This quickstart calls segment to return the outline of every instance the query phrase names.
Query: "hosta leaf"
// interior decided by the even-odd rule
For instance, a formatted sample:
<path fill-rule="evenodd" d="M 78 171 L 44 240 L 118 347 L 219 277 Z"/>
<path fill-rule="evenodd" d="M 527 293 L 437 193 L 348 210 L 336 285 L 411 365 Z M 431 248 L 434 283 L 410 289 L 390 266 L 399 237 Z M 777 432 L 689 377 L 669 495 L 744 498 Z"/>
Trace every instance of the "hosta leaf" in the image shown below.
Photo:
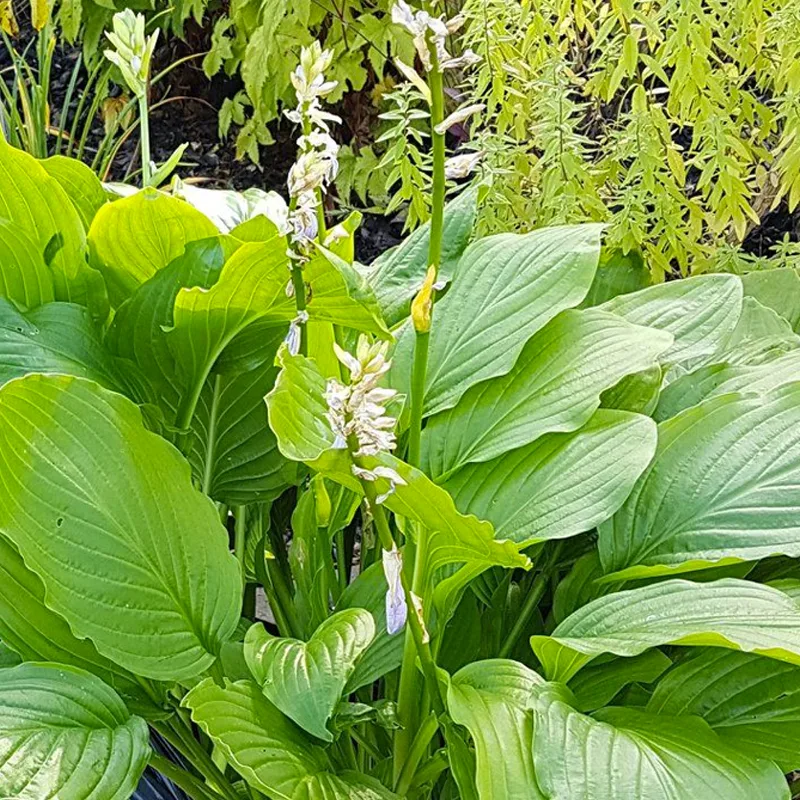
<path fill-rule="evenodd" d="M 375 624 L 371 614 L 361 608 L 337 612 L 322 623 L 307 642 L 272 637 L 260 623 L 251 627 L 245 639 L 245 657 L 251 672 L 270 701 L 305 730 L 320 739 L 332 742 L 333 736 L 327 726 L 359 658 L 375 637 Z"/>
<path fill-rule="evenodd" d="M 622 411 L 598 410 L 584 427 L 572 433 L 554 433 L 543 436 L 531 444 L 484 463 L 465 466 L 444 483 L 444 488 L 452 495 L 458 510 L 491 521 L 497 538 L 507 538 L 519 543 L 569 537 L 590 529 L 607 519 L 623 504 L 637 480 L 651 460 L 656 448 L 656 425 L 647 417 Z"/>
<path fill-rule="evenodd" d="M 650 271 L 641 254 L 637 250 L 626 253 L 615 251 L 605 256 L 601 256 L 601 260 L 589 291 L 580 307 L 587 307 L 599 305 L 615 297 L 646 288 L 651 284 L 652 279 Z"/>
<path fill-rule="evenodd" d="M 369 283 L 373 288 L 387 324 L 392 327 L 409 315 L 411 302 L 424 280 L 428 266 L 428 255 L 430 239 L 430 222 L 418 228 L 398 246 L 383 253 L 366 270 Z M 445 207 L 441 265 L 439 275 L 444 279 L 452 279 L 457 264 L 471 237 L 477 210 L 478 188 L 463 192 Z"/>
<path fill-rule="evenodd" d="M 693 570 L 731 560 L 754 560 L 776 554 L 800 556 L 800 383 L 792 382 L 764 396 L 728 395 L 709 400 L 659 424 L 658 448 L 652 463 L 616 516 L 600 527 L 599 550 L 604 569 L 618 576 L 631 577 Z"/>
<path fill-rule="evenodd" d="M 12 147 L 0 135 L 0 184 L 3 188 L 0 198 L 0 219 L 8 220 L 20 227 L 35 244 L 37 254 L 42 256 L 56 236 L 59 245 L 51 261 L 57 299 L 85 304 L 98 288 L 99 276 L 87 267 L 85 261 L 86 237 L 81 220 L 65 192 L 56 180 L 48 174 L 38 161 L 28 154 Z"/>
<path fill-rule="evenodd" d="M 786 773 L 800 766 L 800 667 L 748 653 L 711 649 L 700 651 L 671 670 L 658 684 L 646 710 L 672 716 L 694 715 L 701 717 L 728 743 L 755 757 L 774 760 Z"/>
<path fill-rule="evenodd" d="M 46 159 L 39 162 L 46 172 L 58 182 L 64 190 L 81 219 L 84 228 L 87 232 L 98 210 L 108 202 L 107 195 L 100 180 L 91 168 L 79 160 L 58 155 Z"/>
<path fill-rule="evenodd" d="M 267 364 L 253 371 L 234 375 L 211 375 L 202 393 L 192 422 L 193 442 L 190 460 L 203 492 L 218 501 L 233 504 L 266 502 L 274 499 L 297 480 L 297 465 L 283 457 L 278 450 L 276 438 L 269 426 L 264 397 L 273 387 L 278 369 Z"/>
<path fill-rule="evenodd" d="M 20 312 L 7 300 L 0 298 L 0 384 L 32 372 L 74 375 L 92 379 L 111 389 L 119 385 L 119 379 L 114 359 L 102 345 L 99 332 L 85 307 L 66 303 L 49 303 L 24 314 Z"/>
<path fill-rule="evenodd" d="M 474 516 L 461 514 L 457 509 L 449 493 L 432 482 L 424 473 L 389 454 L 382 453 L 378 456 L 361 458 L 360 463 L 367 469 L 373 469 L 378 465 L 391 468 L 403 479 L 404 484 L 398 484 L 384 502 L 385 506 L 400 516 L 417 521 L 428 530 L 428 568 L 431 574 L 446 564 L 462 563 L 485 568 L 490 566 L 521 567 L 527 568 L 529 564 L 527 557 L 521 554 L 517 545 L 512 541 L 495 539 L 492 527 L 488 522 L 480 521 Z M 387 480 L 380 478 L 375 481 L 376 492 L 384 495 L 390 488 Z"/>
<path fill-rule="evenodd" d="M 786 319 L 795 331 L 800 330 L 800 276 L 796 270 L 791 268 L 780 268 L 749 273 L 742 278 L 745 295 L 754 298 L 763 305 L 774 310 L 782 317 Z"/>
<path fill-rule="evenodd" d="M 660 397 L 663 376 L 661 367 L 656 364 L 640 372 L 624 377 L 614 386 L 603 392 L 601 396 L 601 407 L 622 410 L 651 415 L 655 409 Z"/>
<path fill-rule="evenodd" d="M 112 302 L 117 306 L 159 270 L 182 254 L 188 242 L 218 235 L 218 229 L 208 218 L 184 201 L 153 189 L 145 189 L 129 197 L 117 200 L 102 207 L 95 216 L 88 234 L 93 263 L 105 276 Z"/>
<path fill-rule="evenodd" d="M 35 241 L 17 224 L 0 218 L 0 297 L 7 298 L 22 307 L 31 309 L 54 300 L 54 281 L 52 272 L 44 261 L 43 252 L 37 248 Z"/>
<path fill-rule="evenodd" d="M 526 342 L 561 311 L 579 304 L 590 286 L 598 262 L 602 225 L 587 224 L 541 229 L 525 235 L 503 234 L 481 239 L 468 247 L 458 264 L 458 280 L 436 307 L 431 339 L 425 398 L 425 414 L 431 415 L 455 406 L 463 394 L 474 384 L 505 374 L 512 368 Z M 400 386 L 409 372 L 414 343 L 414 332 L 408 325 L 397 343 L 393 376 Z"/>
<path fill-rule="evenodd" d="M 0 796 L 22 800 L 41 800 L 46 797 L 62 800 L 126 800 L 133 792 L 150 756 L 149 737 L 146 723 L 140 718 L 130 715 L 120 698 L 98 678 L 82 671 L 61 664 L 22 664 L 0 672 Z"/>
<path fill-rule="evenodd" d="M 351 675 L 346 688 L 348 693 L 372 683 L 400 666 L 402 660 L 405 637 L 399 634 L 389 635 L 386 626 L 386 598 L 387 584 L 381 563 L 374 563 L 358 575 L 342 594 L 337 604 L 337 610 L 350 609 L 365 609 L 371 613 L 375 622 L 376 632 L 375 638 L 358 661 Z"/>
<path fill-rule="evenodd" d="M 176 296 L 173 314 L 173 328 L 168 334 L 168 342 L 175 357 L 187 376 L 189 391 L 193 391 L 204 382 L 216 360 L 226 346 L 249 325 L 259 321 L 270 321 L 278 325 L 285 324 L 296 315 L 294 300 L 286 295 L 286 287 L 289 279 L 284 248 L 277 243 L 282 239 L 263 243 L 250 243 L 242 245 L 225 263 L 217 281 L 210 287 L 197 286 L 181 289 Z"/>
<path fill-rule="evenodd" d="M 139 409 L 131 402 L 88 381 L 65 376 L 31 375 L 0 388 L 0 474 L 0 527 L 45 584 L 46 602 L 66 619 L 76 636 L 91 638 L 99 652 L 127 669 L 155 679 L 182 680 L 197 675 L 212 664 L 222 643 L 233 633 L 240 615 L 241 576 L 213 503 L 191 486 L 189 466 L 169 443 L 144 429 Z"/>
<path fill-rule="evenodd" d="M 741 281 L 736 275 L 715 274 L 664 283 L 611 299 L 598 308 L 618 314 L 632 323 L 655 328 L 671 333 L 675 343 L 660 357 L 663 363 L 673 364 L 710 355 L 720 348 L 734 329 L 741 313 L 743 292 Z"/>
<path fill-rule="evenodd" d="M 596 656 L 605 653 L 630 657 L 662 644 L 705 645 L 759 653 L 789 663 L 800 664 L 800 607 L 789 597 L 775 588 L 737 579 L 723 579 L 706 583 L 694 583 L 683 580 L 670 580 L 604 596 L 580 608 L 557 626 L 551 636 L 534 636 L 531 641 L 534 651 L 552 680 L 567 680 Z"/>
<path fill-rule="evenodd" d="M 752 297 L 745 296 L 742 305 L 742 313 L 736 326 L 724 345 L 723 350 L 714 357 L 714 361 L 723 361 L 733 364 L 756 364 L 763 363 L 794 349 L 800 348 L 800 337 L 793 331 L 789 322 L 774 311 L 760 303 Z"/>
<path fill-rule="evenodd" d="M 391 336 L 382 318 L 380 309 L 372 289 L 364 277 L 349 263 L 335 253 L 320 247 L 319 252 L 304 268 L 304 278 L 311 287 L 308 313 L 316 320 L 332 323 L 385 337 Z"/>
<path fill-rule="evenodd" d="M 633 683 L 651 683 L 661 676 L 672 664 L 669 658 L 656 648 L 630 658 L 614 658 L 604 663 L 591 664 L 583 669 L 569 681 L 569 687 L 575 697 L 575 706 L 579 711 L 586 712 L 591 711 L 611 703 L 623 688 Z"/>
<path fill-rule="evenodd" d="M 505 375 L 474 386 L 466 392 L 455 407 L 431 418 L 423 433 L 423 460 L 427 473 L 437 480 L 445 478 L 467 463 L 488 461 L 506 452 L 528 444 L 545 433 L 575 431 L 599 408 L 601 391 L 614 386 L 623 376 L 645 369 L 673 342 L 670 334 L 633 325 L 612 314 L 591 309 L 586 311 L 567 310 L 561 313 L 527 343 L 512 370 Z"/>
<path fill-rule="evenodd" d="M 515 661 L 497 659 L 472 663 L 461 669 L 453 678 L 448 689 L 447 704 L 453 720 L 467 728 L 474 742 L 476 758 L 476 786 L 481 800 L 537 800 L 548 797 L 539 790 L 535 776 L 531 746 L 533 733 L 533 720 L 528 708 L 532 690 L 543 683 L 543 679 L 535 672 Z"/>
<path fill-rule="evenodd" d="M 70 665 L 95 674 L 122 696 L 129 708 L 146 717 L 158 715 L 159 710 L 145 693 L 141 684 L 134 676 L 97 652 L 90 640 L 76 638 L 64 619 L 45 605 L 45 588 L 38 576 L 26 567 L 18 552 L 8 540 L 0 535 L 0 638 L 26 661 L 47 661 Z"/>
<path fill-rule="evenodd" d="M 567 700 L 568 695 L 558 686 L 550 685 L 533 693 L 533 755 L 537 780 L 545 797 L 557 800 L 659 800 L 665 798 L 729 798 L 733 800 L 788 800 L 790 793 L 780 769 L 772 762 L 760 760 L 731 747 L 718 737 L 705 722 L 696 718 L 661 717 L 634 709 L 605 708 L 588 717 L 574 709 Z"/>
<path fill-rule="evenodd" d="M 269 702 L 255 683 L 244 681 L 217 686 L 212 679 L 207 679 L 190 691 L 184 699 L 184 705 L 191 709 L 193 719 L 224 753 L 227 761 L 255 788 L 275 800 L 395 800 L 396 796 L 376 781 L 366 776 L 347 772 L 334 775 L 326 752 L 310 737 Z"/>
<path fill-rule="evenodd" d="M 800 348 L 762 364 L 751 366 L 734 366 L 723 364 L 704 367 L 678 379 L 665 388 L 654 417 L 660 421 L 675 415 L 686 408 L 699 403 L 709 398 L 735 392 L 768 394 L 772 390 L 787 383 L 800 380 Z"/>

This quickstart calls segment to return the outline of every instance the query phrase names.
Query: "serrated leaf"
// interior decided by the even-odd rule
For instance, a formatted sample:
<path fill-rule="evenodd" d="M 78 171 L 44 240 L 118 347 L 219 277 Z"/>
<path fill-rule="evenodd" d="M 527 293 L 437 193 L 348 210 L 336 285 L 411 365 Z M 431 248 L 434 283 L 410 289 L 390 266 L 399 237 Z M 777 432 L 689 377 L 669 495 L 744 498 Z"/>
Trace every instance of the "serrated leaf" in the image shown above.
<path fill-rule="evenodd" d="M 576 535 L 590 529 L 609 518 L 624 502 L 639 477 L 649 464 L 656 449 L 656 426 L 649 418 L 628 412 L 598 410 L 585 426 L 574 432 L 547 434 L 528 446 L 512 451 L 485 463 L 467 465 L 442 485 L 453 497 L 459 510 L 492 522 L 496 538 L 507 538 L 521 544 Z"/>
<path fill-rule="evenodd" d="M 583 425 L 599 407 L 601 392 L 613 386 L 626 375 L 645 369 L 672 344 L 672 336 L 667 333 L 630 324 L 613 314 L 592 309 L 585 311 L 568 310 L 561 313 L 527 343 L 513 368 L 506 375 L 475 385 L 464 394 L 455 407 L 431 418 L 422 435 L 424 470 L 439 482 L 470 462 L 486 462 L 506 452 L 527 445 L 546 433 L 575 431 Z"/>
<path fill-rule="evenodd" d="M 119 305 L 141 285 L 182 253 L 189 242 L 217 235 L 218 229 L 208 218 L 184 201 L 153 189 L 144 189 L 131 196 L 117 200 L 100 208 L 93 220 L 88 233 L 92 264 L 104 274 L 113 305 Z"/>
<path fill-rule="evenodd" d="M 428 268 L 428 255 L 430 236 L 430 222 L 418 228 L 398 246 L 383 253 L 365 270 L 370 284 L 373 288 L 387 324 L 392 327 L 408 316 L 411 302 L 423 281 Z M 452 279 L 459 259 L 471 238 L 477 209 L 478 188 L 461 192 L 457 198 L 446 205 L 444 214 L 443 247 L 439 275 L 446 280 Z"/>
<path fill-rule="evenodd" d="M 646 710 L 653 713 L 674 716 L 694 715 L 703 718 L 724 741 L 754 757 L 776 761 L 784 772 L 790 772 L 800 764 L 800 670 L 797 666 L 752 654 L 714 649 L 703 650 L 676 665 L 658 684 Z"/>
<path fill-rule="evenodd" d="M 497 659 L 471 663 L 454 675 L 448 690 L 447 700 L 449 712 L 455 722 L 468 728 L 474 743 L 476 760 L 476 786 L 480 800 L 543 800 L 546 796 L 539 789 L 535 776 L 532 751 L 533 721 L 528 706 L 532 691 L 544 682 L 538 674 L 518 662 L 507 660 Z"/>
<path fill-rule="evenodd" d="M 588 224 L 541 229 L 525 235 L 501 234 L 482 239 L 467 248 L 458 264 L 458 279 L 448 293 L 435 307 L 425 394 L 425 415 L 431 415 L 453 407 L 472 385 L 510 372 L 527 340 L 561 311 L 579 304 L 588 290 L 594 275 L 600 251 L 601 225 Z M 407 325 L 398 339 L 391 376 L 392 383 L 405 391 L 413 357 L 414 331 Z"/>
<path fill-rule="evenodd" d="M 184 699 L 184 705 L 191 709 L 193 719 L 221 750 L 229 764 L 240 773 L 251 786 L 278 800 L 396 800 L 396 796 L 372 778 L 356 773 L 344 772 L 334 776 L 327 753 L 309 736 L 271 704 L 253 681 L 226 682 L 224 686 L 217 686 L 212 679 L 207 679 L 190 691 Z"/>
<path fill-rule="evenodd" d="M 64 376 L 29 375 L 0 388 L 0 465 L 4 489 L 0 496 L 0 527 L 45 585 L 47 606 L 57 608 L 77 636 L 91 638 L 100 653 L 139 675 L 166 680 L 189 679 L 209 667 L 240 619 L 241 576 L 213 503 L 192 487 L 189 466 L 169 443 L 144 429 L 139 409 L 130 401 L 85 380 Z"/>
<path fill-rule="evenodd" d="M 630 798 L 641 800 L 661 800 L 665 798 L 702 798 L 723 797 L 738 800 L 751 800 L 756 797 L 766 800 L 788 800 L 790 793 L 780 769 L 772 762 L 759 760 L 728 745 L 716 735 L 706 723 L 696 718 L 661 717 L 634 709 L 620 708 L 601 709 L 590 718 L 573 709 L 562 687 L 551 684 L 533 692 L 533 755 L 537 782 L 546 797 L 561 800 L 604 800 Z"/>
<path fill-rule="evenodd" d="M 261 624 L 252 625 L 245 639 L 245 658 L 252 674 L 270 701 L 307 732 L 325 741 L 334 741 L 327 724 L 342 697 L 343 692 L 360 656 L 370 645 L 375 635 L 375 624 L 371 614 L 363 609 L 351 609 L 335 613 L 322 623 L 307 642 L 272 637 Z"/>
<path fill-rule="evenodd" d="M 598 307 L 619 315 L 632 323 L 655 328 L 671 333 L 674 338 L 673 346 L 660 356 L 662 363 L 674 364 L 714 354 L 723 345 L 734 329 L 741 313 L 743 292 L 741 280 L 735 275 L 716 274 L 668 282 L 616 297 Z"/>
<path fill-rule="evenodd" d="M 775 588 L 737 579 L 724 579 L 705 583 L 695 583 L 684 580 L 671 580 L 610 594 L 593 601 L 575 611 L 555 628 L 551 636 L 534 636 L 531 641 L 534 651 L 552 680 L 568 680 L 593 658 L 603 653 L 632 657 L 661 644 L 702 645 L 754 652 L 789 663 L 800 664 L 800 607 L 789 597 Z"/>
<path fill-rule="evenodd" d="M 763 396 L 735 394 L 713 398 L 660 424 L 658 447 L 651 466 L 642 476 L 625 504 L 609 521 L 600 526 L 599 552 L 605 572 L 627 578 L 689 571 L 720 563 L 757 559 L 776 554 L 800 556 L 800 527 L 797 520 L 800 509 L 800 446 L 800 384 L 795 381 Z"/>
<path fill-rule="evenodd" d="M 64 800 L 126 800 L 133 792 L 150 756 L 148 727 L 143 720 L 130 714 L 120 698 L 98 678 L 80 670 L 62 664 L 23 664 L 0 672 L 0 795 L 18 800 L 42 800 L 45 796 Z"/>

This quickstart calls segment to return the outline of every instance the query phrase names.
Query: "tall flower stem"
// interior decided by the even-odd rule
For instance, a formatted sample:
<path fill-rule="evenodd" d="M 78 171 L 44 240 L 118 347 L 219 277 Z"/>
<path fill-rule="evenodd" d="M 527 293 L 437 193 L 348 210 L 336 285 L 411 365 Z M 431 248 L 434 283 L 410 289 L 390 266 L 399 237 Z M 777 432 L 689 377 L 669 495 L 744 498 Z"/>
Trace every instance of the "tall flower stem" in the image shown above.
<path fill-rule="evenodd" d="M 436 46 L 429 33 L 429 47 L 431 66 L 428 78 L 431 94 L 430 115 L 433 157 L 432 208 L 428 257 L 429 277 L 435 284 L 441 262 L 445 193 L 445 136 L 436 130 L 444 118 L 444 96 L 443 79 Z M 415 642 L 407 632 L 401 671 L 398 698 L 398 714 L 403 728 L 396 733 L 394 744 L 394 777 L 397 782 L 413 745 L 412 736 L 416 716 L 424 708 L 420 701 L 421 687 L 415 663 Z M 412 372 L 410 422 L 407 461 L 415 467 L 420 464 L 420 444 L 430 337 L 430 330 L 435 290 L 431 288 L 427 319 L 419 320 L 412 314 L 415 330 L 415 342 Z M 416 542 L 411 592 L 424 599 L 427 588 L 427 543 L 428 533 L 422 526 L 416 526 Z M 435 709 L 438 694 L 430 693 Z M 435 666 L 431 655 L 431 665 L 435 676 Z"/>
<path fill-rule="evenodd" d="M 140 132 L 141 161 L 142 165 L 142 187 L 147 188 L 151 183 L 152 178 L 151 163 L 151 151 L 150 146 L 149 123 L 148 92 L 146 91 L 138 97 Z"/>

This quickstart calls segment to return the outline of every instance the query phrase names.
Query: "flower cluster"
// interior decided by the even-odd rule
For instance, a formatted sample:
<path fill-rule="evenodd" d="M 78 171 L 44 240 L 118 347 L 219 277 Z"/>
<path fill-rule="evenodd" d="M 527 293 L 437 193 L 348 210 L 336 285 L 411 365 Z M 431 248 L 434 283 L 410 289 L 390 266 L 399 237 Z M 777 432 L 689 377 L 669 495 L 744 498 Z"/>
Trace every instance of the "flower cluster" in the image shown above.
<path fill-rule="evenodd" d="M 392 9 L 392 21 L 406 28 L 412 35 L 417 52 L 426 70 L 430 72 L 434 68 L 429 43 L 435 48 L 439 70 L 462 68 L 476 63 L 481 59 L 469 48 L 460 57 L 454 58 L 446 51 L 446 38 L 457 32 L 465 22 L 465 17 L 461 14 L 446 21 L 441 17 L 434 17 L 424 10 L 414 11 L 405 0 L 397 0 Z"/>
<path fill-rule="evenodd" d="M 145 37 L 145 19 L 143 14 L 136 14 L 128 7 L 123 11 L 115 14 L 112 21 L 113 31 L 105 34 L 115 50 L 104 50 L 105 57 L 119 68 L 126 83 L 133 94 L 140 99 L 147 92 L 147 84 L 152 57 L 158 37 L 158 29 L 149 37 Z"/>
<path fill-rule="evenodd" d="M 332 51 L 322 49 L 317 41 L 310 46 L 302 49 L 300 63 L 291 76 L 298 103 L 296 108 L 286 112 L 288 119 L 302 126 L 303 134 L 298 141 L 298 158 L 290 170 L 287 183 L 292 203 L 290 218 L 292 241 L 296 249 L 289 252 L 291 257 L 304 261 L 311 243 L 318 234 L 317 210 L 321 195 L 335 178 L 338 170 L 338 146 L 329 133 L 328 122 L 340 122 L 340 118 L 323 110 L 320 101 L 337 87 L 336 81 L 325 81 L 324 71 L 330 66 L 333 56 Z"/>
<path fill-rule="evenodd" d="M 357 457 L 372 456 L 391 451 L 397 446 L 394 431 L 396 419 L 386 414 L 386 403 L 395 397 L 397 391 L 378 387 L 378 383 L 392 364 L 386 358 L 388 343 L 370 344 L 366 336 L 360 336 L 355 357 L 334 344 L 337 357 L 350 373 L 350 383 L 345 385 L 334 379 L 329 380 L 326 388 L 327 418 L 336 437 L 334 447 L 345 449 L 353 440 L 357 447 L 353 455 Z M 378 465 L 369 470 L 353 464 L 352 473 L 361 480 L 374 481 L 380 478 L 389 481 L 389 491 L 375 499 L 378 503 L 383 502 L 395 489 L 397 485 L 405 485 L 405 481 L 394 469 Z"/>

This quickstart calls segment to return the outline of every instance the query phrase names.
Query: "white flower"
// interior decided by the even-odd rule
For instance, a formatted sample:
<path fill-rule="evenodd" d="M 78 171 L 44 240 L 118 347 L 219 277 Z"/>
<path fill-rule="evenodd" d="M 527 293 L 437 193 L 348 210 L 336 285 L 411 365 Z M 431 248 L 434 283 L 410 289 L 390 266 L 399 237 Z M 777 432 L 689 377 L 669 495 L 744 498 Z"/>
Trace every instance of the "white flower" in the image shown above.
<path fill-rule="evenodd" d="M 386 403 L 396 395 L 396 390 L 378 388 L 377 383 L 390 367 L 392 362 L 386 360 L 388 342 L 370 345 L 366 337 L 361 336 L 355 356 L 334 345 L 337 357 L 350 372 L 350 385 L 345 385 L 334 379 L 329 380 L 326 389 L 327 417 L 337 441 L 354 438 L 358 446 L 354 456 L 370 456 L 393 450 L 396 445 L 394 430 L 397 419 L 386 414 Z M 383 477 L 397 485 L 399 476 L 373 472 L 376 476 Z"/>
<path fill-rule="evenodd" d="M 428 35 L 430 34 L 440 62 L 451 59 L 445 48 L 446 38 L 448 34 L 448 28 L 443 19 L 432 16 L 424 10 L 415 11 L 403 0 L 397 0 L 392 9 L 392 21 L 403 26 L 412 34 L 415 47 L 426 70 L 431 72 L 432 62 L 428 42 Z"/>
<path fill-rule="evenodd" d="M 309 316 L 307 312 L 303 310 L 298 312 L 297 316 L 290 324 L 289 330 L 284 340 L 287 344 L 290 355 L 297 355 L 300 349 L 302 330 L 301 326 L 308 322 Z"/>
<path fill-rule="evenodd" d="M 450 69 L 459 69 L 475 65 L 481 61 L 481 57 L 468 48 L 462 55 L 454 58 L 448 58 L 442 61 L 441 65 L 443 70 Z"/>
<path fill-rule="evenodd" d="M 387 590 L 385 599 L 387 631 L 388 635 L 394 635 L 403 630 L 407 617 L 407 605 L 401 579 L 403 566 L 402 555 L 394 546 L 392 550 L 382 550 L 382 561 L 384 573 L 387 583 Z"/>
<path fill-rule="evenodd" d="M 104 51 L 105 57 L 119 68 L 128 87 L 135 96 L 141 98 L 146 93 L 151 60 L 158 38 L 158 29 L 149 37 L 145 37 L 145 15 L 135 13 L 128 8 L 115 14 L 112 20 L 112 32 L 106 32 L 106 36 L 115 49 Z"/>
<path fill-rule="evenodd" d="M 446 178 L 455 180 L 465 178 L 476 169 L 483 155 L 481 152 L 470 152 L 450 157 L 445 163 L 445 174 Z"/>
<path fill-rule="evenodd" d="M 458 124 L 462 123 L 474 114 L 484 110 L 485 104 L 473 104 L 459 108 L 451 114 L 435 127 L 435 132 L 441 135 L 445 134 L 448 130 Z"/>
<path fill-rule="evenodd" d="M 309 150 L 300 154 L 290 169 L 287 182 L 289 192 L 291 197 L 298 197 L 307 192 L 312 192 L 322 187 L 330 168 L 327 159 L 319 152 L 315 150 Z"/>
<path fill-rule="evenodd" d="M 375 500 L 377 504 L 381 504 L 396 491 L 398 485 L 403 486 L 407 485 L 406 481 L 392 468 L 379 465 L 371 469 L 366 469 L 356 465 L 352 465 L 351 470 L 354 476 L 362 480 L 373 482 L 381 478 L 387 480 L 389 484 L 387 491 L 377 496 Z"/>
<path fill-rule="evenodd" d="M 318 232 L 317 205 L 317 196 L 314 190 L 304 192 L 298 196 L 296 206 L 289 219 L 292 231 L 292 242 L 304 249 L 308 248 L 316 237 Z"/>

